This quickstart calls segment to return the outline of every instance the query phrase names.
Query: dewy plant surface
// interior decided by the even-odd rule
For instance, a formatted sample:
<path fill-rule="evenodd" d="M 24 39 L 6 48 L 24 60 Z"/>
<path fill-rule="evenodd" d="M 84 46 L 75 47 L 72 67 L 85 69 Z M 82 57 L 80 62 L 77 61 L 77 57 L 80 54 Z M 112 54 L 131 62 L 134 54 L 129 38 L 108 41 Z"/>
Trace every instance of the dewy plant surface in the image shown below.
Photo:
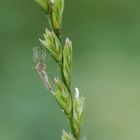
<path fill-rule="evenodd" d="M 59 106 L 60 106 L 67 117 L 69 121 L 71 129 L 71 132 L 68 133 L 64 130 L 63 129 L 62 140 L 80 140 L 80 132 L 85 110 L 85 98 L 80 96 L 79 89 L 75 87 L 75 93 L 72 92 L 71 83 L 72 75 L 71 77 L 72 69 L 72 43 L 70 39 L 66 38 L 64 46 L 61 41 L 61 30 L 62 20 L 64 8 L 64 0 L 36 0 L 47 16 L 50 27 L 46 29 L 45 33 L 43 35 L 43 39 L 39 39 L 41 44 L 42 45 L 38 47 L 34 47 L 33 52 L 34 59 L 36 63 L 36 69 L 38 73 L 46 88 L 51 92 Z M 61 77 L 57 76 L 52 78 L 54 82 L 50 82 L 50 80 L 46 71 L 45 60 L 46 55 L 46 50 L 48 51 L 51 56 L 55 61 L 60 70 L 60 73 Z"/>

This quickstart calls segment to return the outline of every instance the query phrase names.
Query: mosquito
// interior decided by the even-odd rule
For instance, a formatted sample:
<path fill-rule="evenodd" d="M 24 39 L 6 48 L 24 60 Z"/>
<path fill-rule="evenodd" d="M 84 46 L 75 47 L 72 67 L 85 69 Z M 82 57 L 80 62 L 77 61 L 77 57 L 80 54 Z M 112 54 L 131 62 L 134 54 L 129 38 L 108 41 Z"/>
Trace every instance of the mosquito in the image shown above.
<path fill-rule="evenodd" d="M 46 67 L 44 62 L 47 56 L 46 54 L 46 50 L 42 47 L 34 47 L 33 50 L 33 58 L 36 64 L 36 66 L 35 67 L 41 79 L 44 84 L 45 87 L 49 90 L 51 90 L 51 86 L 49 82 L 48 76 L 46 71 Z"/>

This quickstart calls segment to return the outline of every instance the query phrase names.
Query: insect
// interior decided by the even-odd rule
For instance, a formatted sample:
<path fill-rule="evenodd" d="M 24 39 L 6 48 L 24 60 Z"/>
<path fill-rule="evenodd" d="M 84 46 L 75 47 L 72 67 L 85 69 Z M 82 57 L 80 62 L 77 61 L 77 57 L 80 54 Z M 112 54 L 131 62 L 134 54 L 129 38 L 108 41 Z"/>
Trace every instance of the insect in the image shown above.
<path fill-rule="evenodd" d="M 44 62 L 47 56 L 46 54 L 46 50 L 42 47 L 34 47 L 33 50 L 33 58 L 36 64 L 36 66 L 35 67 L 41 79 L 45 86 L 48 90 L 51 90 L 51 86 L 49 82 L 48 76 L 46 71 L 46 67 Z"/>

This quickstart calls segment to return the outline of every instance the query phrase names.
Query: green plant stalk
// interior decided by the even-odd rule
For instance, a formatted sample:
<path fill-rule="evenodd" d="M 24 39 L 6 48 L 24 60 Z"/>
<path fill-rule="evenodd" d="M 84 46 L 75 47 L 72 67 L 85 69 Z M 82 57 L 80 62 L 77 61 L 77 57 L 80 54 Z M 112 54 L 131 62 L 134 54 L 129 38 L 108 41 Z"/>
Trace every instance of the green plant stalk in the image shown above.
<path fill-rule="evenodd" d="M 67 88 L 71 96 L 71 100 L 73 101 L 73 99 L 71 91 L 71 87 L 68 87 L 65 80 L 64 76 L 63 72 L 64 74 L 63 69 L 63 64 L 62 66 L 63 62 L 63 56 L 62 59 L 62 63 L 58 64 L 58 66 L 60 70 L 61 79 Z M 81 139 L 78 137 L 80 137 L 80 133 L 78 136 L 75 134 L 75 131 L 73 125 L 73 109 L 72 107 L 71 116 L 68 116 L 68 114 L 66 114 L 68 118 L 70 125 L 70 126 L 72 133 L 76 139 L 77 140 Z M 51 16 L 48 16 L 49 26 L 50 24 L 51 29 L 55 32 L 57 37 L 58 37 L 58 38 L 61 43 L 61 39 L 60 35 L 61 37 L 61 32 L 58 33 L 54 30 L 51 19 Z"/>
<path fill-rule="evenodd" d="M 60 70 L 61 80 L 63 81 L 67 88 L 71 96 L 71 100 L 73 101 L 73 99 L 71 91 L 71 87 L 68 87 L 65 80 L 64 76 L 63 72 L 64 74 L 63 69 L 63 64 L 62 66 L 63 60 L 63 56 L 62 59 L 62 63 L 60 64 L 58 64 L 58 66 Z M 73 126 L 73 117 L 72 119 L 73 115 L 73 107 L 72 110 L 72 114 L 69 118 L 69 116 L 67 116 L 69 120 L 71 130 L 73 134 L 76 139 L 77 140 L 79 140 L 79 136 L 76 136 L 75 133 Z M 61 32 L 59 32 L 59 33 L 54 30 L 52 23 L 51 16 L 48 17 L 49 23 L 49 24 L 51 28 L 56 34 L 60 42 L 61 42 L 61 38 L 60 35 L 61 37 Z"/>
<path fill-rule="evenodd" d="M 61 79 L 64 83 L 68 90 L 71 96 L 71 100 L 73 101 L 73 99 L 71 91 L 71 87 L 68 87 L 65 80 L 64 76 L 63 72 L 64 74 L 63 69 L 63 64 L 62 66 L 63 62 L 63 56 L 62 59 L 62 63 L 58 64 L 59 70 L 60 68 L 60 73 Z M 71 113 L 72 115 L 70 116 L 67 115 L 69 114 L 66 114 L 68 118 L 70 125 L 70 126 L 72 133 L 76 139 L 77 140 L 79 140 L 79 136 L 75 135 L 75 131 L 73 125 L 73 120 L 72 116 L 73 118 L 73 107 Z M 61 32 L 59 33 L 56 32 L 53 27 L 52 23 L 51 16 L 48 16 L 48 22 L 51 29 L 52 30 L 54 31 L 60 42 L 61 42 L 61 38 L 60 35 L 61 37 Z"/>
<path fill-rule="evenodd" d="M 50 27 L 50 29 L 54 31 L 51 18 L 52 18 L 51 15 L 48 15 L 47 18 L 48 18 L 48 22 Z"/>
<path fill-rule="evenodd" d="M 80 135 L 81 121 L 83 117 L 84 109 L 83 102 L 82 98 L 79 97 L 79 92 L 73 97 L 71 89 L 71 75 L 72 47 L 71 42 L 68 38 L 65 43 L 65 48 L 62 47 L 61 38 L 61 20 L 63 12 L 64 0 L 53 0 L 53 2 L 50 0 L 35 0 L 40 2 L 39 3 L 51 1 L 50 5 L 47 6 L 51 8 L 47 11 L 49 9 L 44 9 L 45 5 L 43 5 L 43 11 L 50 14 L 47 14 L 47 16 L 50 28 L 53 33 L 47 30 L 45 35 L 44 33 L 44 36 L 45 40 L 40 40 L 42 44 L 46 47 L 48 51 L 50 51 L 52 57 L 53 57 L 57 64 L 60 70 L 61 81 L 57 80 L 53 81 L 55 82 L 55 87 L 54 92 L 49 83 L 49 78 L 48 80 L 47 74 L 45 70 L 45 66 L 42 54 L 43 50 L 40 54 L 40 51 L 38 55 L 37 69 L 43 80 L 43 83 L 45 80 L 45 85 L 49 85 L 49 90 L 53 93 L 54 93 L 57 103 L 61 106 L 65 113 L 69 121 L 71 130 L 73 136 L 70 134 L 65 133 L 67 132 L 63 132 L 62 140 L 80 140 Z M 52 8 L 58 8 L 57 10 L 55 9 L 55 10 Z M 55 5 L 57 7 L 52 7 Z M 57 11 L 59 13 L 54 13 Z M 42 62 L 42 65 L 39 63 Z M 81 108 L 82 110 L 82 115 L 81 112 Z"/>

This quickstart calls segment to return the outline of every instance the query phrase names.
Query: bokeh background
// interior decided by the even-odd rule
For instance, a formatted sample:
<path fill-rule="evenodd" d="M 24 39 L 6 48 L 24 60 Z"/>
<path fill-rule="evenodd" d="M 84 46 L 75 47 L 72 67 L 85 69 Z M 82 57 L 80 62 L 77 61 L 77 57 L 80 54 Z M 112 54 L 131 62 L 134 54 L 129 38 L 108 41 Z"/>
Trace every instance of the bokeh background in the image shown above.
<path fill-rule="evenodd" d="M 82 135 L 87 137 L 87 140 L 140 140 L 140 1 L 136 0 L 65 0 L 65 10 L 63 24 L 63 40 L 68 36 L 73 40 L 74 54 L 73 79 L 73 87 L 79 87 L 81 94 L 86 97 L 86 111 L 85 122 L 83 126 Z M 0 0 L 0 140 L 60 140 L 61 130 L 64 129 L 69 130 L 67 121 L 60 109 L 51 95 L 46 90 L 40 80 L 34 68 L 34 63 L 32 59 L 32 47 L 39 44 L 38 38 L 42 37 L 42 34 L 47 26 L 47 20 L 44 14 L 33 0 Z M 55 74 L 57 67 L 52 62 L 48 55 L 47 64 L 47 68 L 50 73 Z"/>

